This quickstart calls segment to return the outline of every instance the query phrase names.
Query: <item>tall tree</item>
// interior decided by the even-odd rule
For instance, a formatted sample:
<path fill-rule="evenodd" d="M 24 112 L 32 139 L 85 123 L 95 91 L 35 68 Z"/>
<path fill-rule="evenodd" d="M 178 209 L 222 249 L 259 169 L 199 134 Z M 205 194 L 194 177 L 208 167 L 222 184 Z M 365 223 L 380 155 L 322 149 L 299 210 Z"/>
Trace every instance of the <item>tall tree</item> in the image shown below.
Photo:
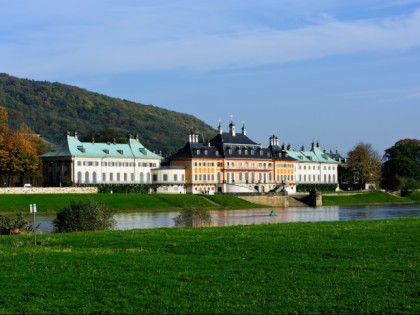
<path fill-rule="evenodd" d="M 382 170 L 382 187 L 391 190 L 407 190 L 420 188 L 420 140 L 412 139 L 406 139 L 396 142 L 392 147 L 387 149 L 383 158 L 384 162 Z"/>
<path fill-rule="evenodd" d="M 12 176 L 27 176 L 39 174 L 39 161 L 38 157 L 39 151 L 39 147 L 31 130 L 25 125 L 21 126 L 18 130 L 12 131 L 8 128 L 7 119 L 7 109 L 0 107 L 0 174 L 6 177 L 7 184 L 11 186 L 12 180 Z"/>
<path fill-rule="evenodd" d="M 353 173 L 355 178 L 360 184 L 371 183 L 379 183 L 381 175 L 381 169 L 382 165 L 379 153 L 372 148 L 371 144 L 360 142 L 348 153 L 348 162 L 347 160 L 348 167 Z"/>

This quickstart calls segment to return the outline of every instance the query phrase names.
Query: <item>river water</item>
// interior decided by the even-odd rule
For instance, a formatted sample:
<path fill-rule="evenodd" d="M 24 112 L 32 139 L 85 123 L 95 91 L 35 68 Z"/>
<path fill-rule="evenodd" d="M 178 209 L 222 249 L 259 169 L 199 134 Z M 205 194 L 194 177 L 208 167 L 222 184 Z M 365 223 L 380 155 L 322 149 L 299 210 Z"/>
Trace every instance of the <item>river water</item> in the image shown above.
<path fill-rule="evenodd" d="M 212 219 L 210 224 L 214 226 L 244 225 L 295 222 L 309 222 L 332 221 L 355 220 L 377 220 L 390 218 L 413 217 L 420 217 L 420 205 L 371 205 L 367 206 L 335 206 L 316 208 L 300 208 L 278 209 L 269 208 L 263 209 L 227 210 L 210 211 Z M 151 212 L 119 213 L 114 215 L 116 222 L 115 229 L 119 230 L 170 227 L 174 226 L 174 218 L 180 213 L 172 211 L 170 212 Z M 52 232 L 53 228 L 52 222 L 56 215 L 45 215 L 39 214 L 36 218 L 36 225 L 40 224 L 38 231 L 43 232 Z M 275 216 L 269 215 L 273 209 Z"/>

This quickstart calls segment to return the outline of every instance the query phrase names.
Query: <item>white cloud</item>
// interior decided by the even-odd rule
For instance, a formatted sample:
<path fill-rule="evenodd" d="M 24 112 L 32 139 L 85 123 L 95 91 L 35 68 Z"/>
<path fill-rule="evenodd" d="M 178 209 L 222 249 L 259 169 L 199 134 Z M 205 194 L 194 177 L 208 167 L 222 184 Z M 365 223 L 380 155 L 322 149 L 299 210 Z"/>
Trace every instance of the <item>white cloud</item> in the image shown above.
<path fill-rule="evenodd" d="M 174 6 L 174 17 L 167 14 L 160 15 L 155 7 L 150 6 L 133 9 L 127 8 L 118 10 L 107 20 L 94 16 L 89 23 L 87 12 L 82 15 L 80 26 L 69 21 L 44 26 L 31 31 L 26 30 L 15 33 L 0 43 L 0 65 L 3 70 L 13 74 L 56 73 L 65 72 L 71 74 L 87 74 L 148 70 L 184 69 L 201 70 L 218 69 L 226 67 L 240 68 L 322 58 L 331 56 L 370 53 L 400 53 L 420 45 L 420 9 L 409 15 L 392 18 L 347 21 L 340 21 L 327 14 L 315 24 L 291 28 L 273 27 L 242 23 L 237 23 L 215 16 L 211 18 L 202 16 L 204 21 L 200 21 L 200 16 L 195 16 L 197 8 L 190 12 L 184 7 L 178 8 Z"/>

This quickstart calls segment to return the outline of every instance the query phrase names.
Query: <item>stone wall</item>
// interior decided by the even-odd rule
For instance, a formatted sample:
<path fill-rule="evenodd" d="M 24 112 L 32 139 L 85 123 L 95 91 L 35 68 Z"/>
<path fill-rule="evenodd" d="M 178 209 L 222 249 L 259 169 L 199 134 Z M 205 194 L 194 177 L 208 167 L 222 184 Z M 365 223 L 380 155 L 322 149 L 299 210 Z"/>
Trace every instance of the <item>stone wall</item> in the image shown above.
<path fill-rule="evenodd" d="M 286 196 L 278 195 L 239 195 L 238 193 L 237 197 L 248 201 L 253 203 L 270 206 L 270 207 L 281 208 L 288 208 L 288 201 Z"/>
<path fill-rule="evenodd" d="M 8 187 L 4 188 L 0 188 L 0 194 L 85 194 L 98 193 L 98 188 L 96 187 L 47 187 L 49 188 L 37 187 L 26 188 L 20 187 Z"/>

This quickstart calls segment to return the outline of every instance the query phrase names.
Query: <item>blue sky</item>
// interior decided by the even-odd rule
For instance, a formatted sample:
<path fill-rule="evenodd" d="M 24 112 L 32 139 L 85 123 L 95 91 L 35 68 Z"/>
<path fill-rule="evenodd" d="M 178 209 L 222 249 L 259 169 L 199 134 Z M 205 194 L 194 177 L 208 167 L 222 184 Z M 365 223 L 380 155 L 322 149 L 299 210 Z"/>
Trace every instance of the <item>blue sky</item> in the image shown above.
<path fill-rule="evenodd" d="M 220 119 L 226 131 L 231 115 L 238 128 L 245 122 L 249 137 L 264 146 L 273 132 L 280 138 L 280 143 L 291 144 L 294 148 L 309 147 L 312 141 L 319 141 L 322 148 L 337 150 L 345 154 L 360 141 L 369 143 L 382 155 L 384 150 L 403 138 L 420 138 L 420 0 L 300 0 L 71 0 L 67 1 L 45 0 L 0 0 L 2 15 L 0 22 L 0 71 L 22 78 L 70 84 L 108 95 L 194 115 L 216 128 Z"/>

